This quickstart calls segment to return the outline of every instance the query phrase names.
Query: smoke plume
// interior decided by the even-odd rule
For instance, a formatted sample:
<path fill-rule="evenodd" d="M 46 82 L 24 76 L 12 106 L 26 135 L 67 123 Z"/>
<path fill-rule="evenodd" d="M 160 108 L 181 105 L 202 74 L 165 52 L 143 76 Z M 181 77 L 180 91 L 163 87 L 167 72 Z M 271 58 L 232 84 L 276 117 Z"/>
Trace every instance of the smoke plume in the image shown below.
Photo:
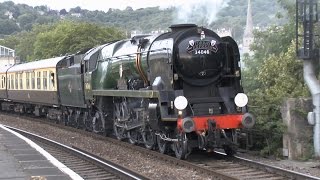
<path fill-rule="evenodd" d="M 185 1 L 185 3 L 180 5 L 176 6 L 177 9 L 176 16 L 173 23 L 194 23 L 200 25 L 207 26 L 211 24 L 216 18 L 216 16 L 220 9 L 227 6 L 228 1 L 224 0 L 199 0 L 195 1 L 194 0 L 190 1 Z"/>

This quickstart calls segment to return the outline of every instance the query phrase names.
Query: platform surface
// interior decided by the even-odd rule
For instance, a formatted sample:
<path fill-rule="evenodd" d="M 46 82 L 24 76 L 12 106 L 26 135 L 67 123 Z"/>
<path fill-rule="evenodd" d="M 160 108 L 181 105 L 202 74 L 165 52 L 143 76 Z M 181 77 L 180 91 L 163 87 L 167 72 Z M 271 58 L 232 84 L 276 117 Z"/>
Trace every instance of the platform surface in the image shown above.
<path fill-rule="evenodd" d="M 0 180 L 28 180 L 32 179 L 51 180 L 68 180 L 73 178 L 63 172 L 51 162 L 42 154 L 24 140 L 7 130 L 2 128 L 4 126 L 0 126 Z"/>

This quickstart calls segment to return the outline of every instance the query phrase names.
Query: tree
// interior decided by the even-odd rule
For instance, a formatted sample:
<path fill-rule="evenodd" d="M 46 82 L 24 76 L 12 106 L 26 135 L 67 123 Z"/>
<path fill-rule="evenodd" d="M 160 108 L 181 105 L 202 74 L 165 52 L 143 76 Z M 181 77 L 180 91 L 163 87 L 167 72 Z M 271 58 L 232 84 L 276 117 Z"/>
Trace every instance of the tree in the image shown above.
<path fill-rule="evenodd" d="M 47 13 L 49 9 L 50 8 L 44 5 L 40 5 L 42 6 L 35 6 L 34 9 L 38 11 L 43 11 L 41 12 Z"/>
<path fill-rule="evenodd" d="M 19 27 L 16 25 L 14 21 L 10 20 L 1 20 L 0 18 L 0 34 L 9 35 L 17 31 L 19 31 Z"/>
<path fill-rule="evenodd" d="M 263 153 L 279 152 L 277 150 L 282 147 L 282 133 L 284 129 L 280 109 L 284 99 L 290 97 L 305 97 L 309 95 L 308 90 L 303 80 L 303 67 L 302 62 L 296 59 L 295 44 L 295 27 L 294 18 L 290 18 L 288 23 L 283 26 L 273 26 L 266 30 L 265 31 L 255 32 L 255 41 L 251 48 L 254 50 L 254 56 L 245 58 L 246 69 L 243 72 L 243 82 L 244 88 L 248 93 L 250 100 L 249 105 L 250 111 L 254 113 L 257 118 L 255 129 L 259 134 L 264 136 L 267 141 L 257 141 L 255 145 L 256 148 L 261 148 Z M 288 6 L 288 13 L 293 17 L 294 11 L 291 11 L 291 6 Z"/>
<path fill-rule="evenodd" d="M 38 17 L 35 21 L 34 23 L 39 24 L 44 24 L 53 23 L 59 20 L 57 17 L 49 16 L 38 16 Z"/>
<path fill-rule="evenodd" d="M 36 38 L 39 33 L 48 31 L 53 28 L 53 26 L 43 25 L 34 25 L 31 31 L 25 31 L 9 36 L 8 37 L 4 39 L 4 45 L 13 49 L 15 49 L 15 54 L 20 57 L 21 61 L 27 61 L 34 60 L 33 53 L 34 55 L 34 44 L 36 40 Z"/>
<path fill-rule="evenodd" d="M 39 33 L 36 38 L 34 45 L 34 58 L 40 59 L 63 55 L 69 53 L 75 53 L 78 51 L 89 48 L 114 40 L 119 39 L 124 37 L 124 33 L 112 27 L 107 27 L 100 25 L 90 23 L 78 22 L 63 21 L 56 24 L 56 25 L 52 30 L 45 32 Z"/>
<path fill-rule="evenodd" d="M 76 6 L 78 7 L 72 8 L 70 9 L 70 13 L 81 13 L 82 11 L 81 7 L 80 6 Z"/>
<path fill-rule="evenodd" d="M 22 29 L 26 29 L 26 25 L 31 24 L 36 18 L 36 16 L 32 14 L 24 14 L 18 17 L 18 22 L 20 26 Z"/>
<path fill-rule="evenodd" d="M 64 16 L 68 14 L 69 13 L 65 10 L 67 9 L 61 9 L 59 13 L 60 15 Z"/>
<path fill-rule="evenodd" d="M 131 12 L 133 11 L 133 8 L 131 6 L 127 6 L 125 10 Z"/>

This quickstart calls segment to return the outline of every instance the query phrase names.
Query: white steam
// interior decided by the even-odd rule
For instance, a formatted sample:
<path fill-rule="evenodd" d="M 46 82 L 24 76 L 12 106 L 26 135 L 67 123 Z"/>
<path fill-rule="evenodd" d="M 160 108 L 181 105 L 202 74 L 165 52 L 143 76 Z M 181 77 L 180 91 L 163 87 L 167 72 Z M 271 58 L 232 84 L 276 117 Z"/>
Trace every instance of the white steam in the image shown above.
<path fill-rule="evenodd" d="M 176 6 L 177 10 L 176 17 L 174 17 L 174 22 L 172 23 L 194 23 L 200 25 L 208 26 L 209 25 L 215 20 L 216 20 L 216 16 L 220 9 L 227 6 L 227 4 L 229 0 L 199 0 L 193 1 L 186 1 L 186 3 Z"/>

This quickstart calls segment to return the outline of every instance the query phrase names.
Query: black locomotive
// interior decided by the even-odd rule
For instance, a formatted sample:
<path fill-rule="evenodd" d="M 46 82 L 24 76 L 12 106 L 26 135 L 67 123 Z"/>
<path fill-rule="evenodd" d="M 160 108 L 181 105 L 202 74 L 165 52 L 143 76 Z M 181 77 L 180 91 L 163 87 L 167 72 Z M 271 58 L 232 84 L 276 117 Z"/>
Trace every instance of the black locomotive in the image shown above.
<path fill-rule="evenodd" d="M 185 159 L 194 148 L 209 150 L 216 148 L 223 148 L 227 154 L 234 154 L 237 146 L 237 130 L 241 128 L 251 128 L 254 124 L 254 119 L 247 111 L 247 97 L 244 93 L 241 85 L 240 56 L 237 44 L 231 37 L 220 37 L 211 30 L 191 24 L 171 25 L 171 32 L 155 35 L 143 35 L 102 45 L 76 54 L 7 67 L 0 69 L 0 77 L 2 81 L 0 88 L 0 94 L 2 110 L 12 110 L 22 113 L 33 113 L 38 116 L 46 115 L 49 119 L 53 119 L 73 126 L 82 127 L 97 133 L 114 134 L 119 140 L 126 139 L 131 143 L 143 143 L 148 149 L 157 149 L 163 154 L 172 149 L 178 158 Z"/>

